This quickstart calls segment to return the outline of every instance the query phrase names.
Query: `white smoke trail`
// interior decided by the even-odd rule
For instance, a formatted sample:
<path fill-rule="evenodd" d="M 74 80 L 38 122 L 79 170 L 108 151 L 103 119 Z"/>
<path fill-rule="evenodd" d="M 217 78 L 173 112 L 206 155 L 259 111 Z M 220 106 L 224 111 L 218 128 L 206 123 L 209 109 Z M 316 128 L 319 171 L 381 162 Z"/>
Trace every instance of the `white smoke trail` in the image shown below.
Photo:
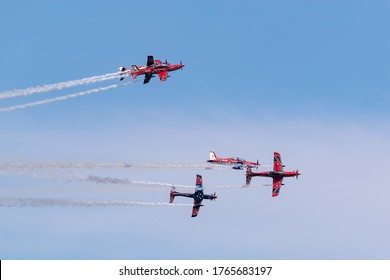
<path fill-rule="evenodd" d="M 59 90 L 76 86 L 85 85 L 96 83 L 117 78 L 120 74 L 120 72 L 115 72 L 117 73 L 112 73 L 76 80 L 56 83 L 47 85 L 32 87 L 24 89 L 20 89 L 8 91 L 0 93 L 0 99 L 11 98 L 21 96 L 26 96 L 31 95 L 37 93 L 42 93 L 51 91 L 55 90 Z"/>
<path fill-rule="evenodd" d="M 75 98 L 82 96 L 100 92 L 119 87 L 128 85 L 133 83 L 137 81 L 132 81 L 130 82 L 112 85 L 110 86 L 97 88 L 74 94 L 67 95 L 49 99 L 45 99 L 45 100 L 28 103 L 4 108 L 0 108 L 0 112 L 7 112 L 15 110 L 24 109 L 30 107 L 46 104 L 54 102 L 63 101 L 68 99 Z"/>
<path fill-rule="evenodd" d="M 152 182 L 136 180 L 122 179 L 110 177 L 102 177 L 90 175 L 85 177 L 79 176 L 74 176 L 74 175 L 69 177 L 70 180 L 74 180 L 80 182 L 90 182 L 98 184 L 109 185 L 109 184 L 120 185 L 124 185 L 138 187 L 172 187 L 189 188 L 193 189 L 196 187 L 192 185 L 170 184 L 166 183 Z"/>
<path fill-rule="evenodd" d="M 122 168 L 131 169 L 138 169 L 136 170 L 145 169 L 167 169 L 193 170 L 214 170 L 227 169 L 227 167 L 226 166 L 218 165 L 213 166 L 209 164 L 200 164 L 182 163 L 176 164 L 168 163 L 165 163 L 161 164 L 123 164 Z"/>
<path fill-rule="evenodd" d="M 169 188 L 173 187 L 194 189 L 195 185 L 189 185 L 170 183 L 155 182 L 138 180 L 131 180 L 127 178 L 118 178 L 107 176 L 102 177 L 100 176 L 92 175 L 84 176 L 86 175 L 69 174 L 57 173 L 49 173 L 47 172 L 49 168 L 57 169 L 90 168 L 88 169 L 98 168 L 102 168 L 106 169 L 110 167 L 121 168 L 125 168 L 123 164 L 83 164 L 67 163 L 63 164 L 55 163 L 40 163 L 36 164 L 0 164 L 0 174 L 5 175 L 9 174 L 23 176 L 31 176 L 38 179 L 61 180 L 67 182 L 75 182 L 94 183 L 98 185 L 117 185 L 126 186 L 134 188 Z M 241 185 L 216 185 L 212 186 L 208 185 L 203 188 L 208 189 L 227 189 L 250 188 L 255 188 L 272 186 L 272 184 L 252 184 L 249 186 L 243 184 Z M 38 172 L 43 171 L 45 172 L 42 174 Z"/>
<path fill-rule="evenodd" d="M 124 185 L 138 187 L 166 187 L 189 188 L 193 189 L 196 187 L 193 185 L 171 184 L 167 183 L 153 182 L 130 180 L 126 178 L 124 179 L 115 178 L 106 176 L 107 177 L 102 177 L 91 175 L 84 177 L 72 175 L 68 178 L 71 180 L 75 180 L 79 182 L 92 182 L 97 184 L 110 185 L 108 184 L 120 185 Z M 203 188 L 208 189 L 225 189 L 250 188 L 256 188 L 261 187 L 272 186 L 272 184 L 263 184 L 261 185 L 257 184 L 248 186 L 244 184 L 242 185 L 227 185 L 207 186 Z"/>
<path fill-rule="evenodd" d="M 74 207 L 78 206 L 79 207 L 105 207 L 116 206 L 129 207 L 133 206 L 154 207 L 168 207 L 189 206 L 193 206 L 192 204 L 178 203 L 147 202 L 138 201 L 120 200 L 104 200 L 100 201 L 86 200 L 65 200 L 61 199 L 39 198 L 0 198 L 0 207 L 54 207 L 58 206 L 61 207 L 65 207 L 69 206 Z"/>
<path fill-rule="evenodd" d="M 0 170 L 4 170 L 23 169 L 27 170 L 40 169 L 118 169 L 141 170 L 146 170 L 150 169 L 153 170 L 164 169 L 168 170 L 172 169 L 183 170 L 220 170 L 231 169 L 228 167 L 220 165 L 198 164 L 174 164 L 168 163 L 164 164 L 139 164 L 117 163 L 76 163 L 68 162 L 70 163 L 52 162 L 43 162 L 41 163 L 0 163 Z"/>

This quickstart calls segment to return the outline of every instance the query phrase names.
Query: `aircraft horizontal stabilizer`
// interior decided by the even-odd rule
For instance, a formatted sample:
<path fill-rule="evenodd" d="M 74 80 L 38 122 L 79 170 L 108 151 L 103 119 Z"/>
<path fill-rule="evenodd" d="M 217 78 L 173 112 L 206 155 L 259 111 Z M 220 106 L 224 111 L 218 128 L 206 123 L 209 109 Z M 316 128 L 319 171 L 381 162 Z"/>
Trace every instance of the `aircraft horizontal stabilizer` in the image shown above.
<path fill-rule="evenodd" d="M 170 201 L 168 202 L 173 203 L 175 195 L 173 194 L 176 192 L 176 188 L 173 186 L 172 186 L 170 194 Z"/>
<path fill-rule="evenodd" d="M 125 67 L 121 66 L 118 67 L 121 72 L 123 72 L 127 70 Z M 122 74 L 121 75 L 120 81 L 121 81 L 126 77 L 124 75 L 126 74 L 124 73 Z"/>

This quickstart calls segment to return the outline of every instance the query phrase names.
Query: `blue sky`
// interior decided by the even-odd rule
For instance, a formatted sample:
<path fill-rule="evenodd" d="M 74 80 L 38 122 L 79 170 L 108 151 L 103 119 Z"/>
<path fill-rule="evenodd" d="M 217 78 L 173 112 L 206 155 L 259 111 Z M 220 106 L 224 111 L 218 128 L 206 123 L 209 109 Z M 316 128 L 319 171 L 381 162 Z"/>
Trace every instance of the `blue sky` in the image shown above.
<path fill-rule="evenodd" d="M 5 1 L 0 2 L 0 92 L 77 79 L 115 72 L 120 65 L 145 64 L 147 54 L 176 64 L 181 60 L 186 66 L 183 71 L 174 72 L 165 84 L 153 79 L 147 86 L 140 83 L 73 99 L 0 114 L 0 162 L 4 164 L 17 162 L 204 163 L 211 148 L 222 156 L 236 156 L 271 164 L 273 151 L 280 151 L 287 170 L 299 169 L 303 175 L 297 180 L 287 178 L 278 198 L 272 198 L 270 188 L 233 189 L 213 189 L 212 186 L 243 184 L 244 172 L 229 170 L 168 170 L 164 171 L 94 170 L 45 170 L 16 172 L 1 170 L 0 191 L 4 197 L 42 197 L 72 199 L 117 199 L 167 202 L 169 188 L 131 190 L 115 185 L 97 185 L 90 182 L 68 182 L 62 178 L 69 175 L 85 175 L 193 185 L 196 173 L 202 173 L 207 192 L 217 191 L 219 198 L 215 203 L 206 201 L 197 219 L 190 219 L 189 208 L 92 207 L 1 208 L 0 259 L 353 259 L 389 259 L 390 245 L 388 238 L 390 227 L 385 223 L 389 207 L 385 198 L 390 194 L 382 178 L 373 172 L 383 172 L 389 156 L 389 82 L 390 66 L 389 5 L 386 1 L 302 1 L 295 3 L 288 1 L 162 1 L 112 3 L 105 1 Z M 116 83 L 110 82 L 25 97 L 0 100 L 2 108 Z M 271 182 L 265 178 L 255 178 L 259 185 Z M 193 248 L 194 238 L 204 246 Z"/>

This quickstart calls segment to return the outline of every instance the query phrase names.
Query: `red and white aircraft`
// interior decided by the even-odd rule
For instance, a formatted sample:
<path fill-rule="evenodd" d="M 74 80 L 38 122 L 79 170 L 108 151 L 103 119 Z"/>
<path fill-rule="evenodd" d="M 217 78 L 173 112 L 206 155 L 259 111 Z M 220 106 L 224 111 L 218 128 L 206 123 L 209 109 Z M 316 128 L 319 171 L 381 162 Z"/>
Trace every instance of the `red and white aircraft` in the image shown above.
<path fill-rule="evenodd" d="M 196 217 L 198 214 L 200 207 L 204 205 L 200 204 L 202 203 L 203 199 L 208 199 L 213 200 L 217 198 L 216 194 L 210 195 L 205 195 L 203 192 L 202 176 L 197 174 L 196 177 L 196 185 L 195 192 L 193 193 L 182 193 L 176 192 L 175 187 L 172 187 L 172 189 L 170 193 L 170 202 L 171 204 L 176 196 L 180 196 L 192 198 L 194 199 L 194 202 L 192 210 L 192 217 Z"/>
<path fill-rule="evenodd" d="M 119 67 L 119 71 L 123 72 L 120 80 L 123 80 L 127 76 L 132 76 L 134 80 L 139 75 L 145 75 L 143 84 L 149 83 L 150 79 L 156 74 L 158 75 L 161 81 L 165 81 L 169 77 L 168 72 L 175 71 L 181 69 L 185 66 L 180 61 L 180 64 L 176 64 L 172 65 L 166 61 L 161 63 L 161 60 L 154 60 L 153 56 L 147 56 L 147 65 L 135 66 L 137 65 L 132 65 L 130 70 L 129 70 L 122 66 Z"/>
<path fill-rule="evenodd" d="M 250 183 L 253 176 L 254 177 L 258 176 L 265 177 L 271 177 L 273 178 L 273 182 L 272 197 L 278 196 L 279 194 L 280 189 L 281 185 L 285 185 L 282 182 L 284 177 L 293 177 L 295 176 L 298 180 L 298 176 L 301 174 L 297 171 L 284 171 L 283 169 L 284 165 L 282 165 L 282 163 L 280 153 L 276 152 L 274 152 L 274 164 L 273 171 L 261 172 L 252 172 L 251 168 L 249 167 L 247 168 L 246 177 L 246 184 L 248 187 Z"/>
<path fill-rule="evenodd" d="M 257 159 L 257 163 L 248 161 L 237 157 L 225 158 L 221 158 L 217 157 L 215 152 L 214 151 L 210 151 L 210 159 L 206 162 L 211 163 L 226 165 L 232 166 L 232 168 L 237 170 L 241 170 L 245 167 L 249 167 L 251 168 L 260 166 L 260 165 Z"/>

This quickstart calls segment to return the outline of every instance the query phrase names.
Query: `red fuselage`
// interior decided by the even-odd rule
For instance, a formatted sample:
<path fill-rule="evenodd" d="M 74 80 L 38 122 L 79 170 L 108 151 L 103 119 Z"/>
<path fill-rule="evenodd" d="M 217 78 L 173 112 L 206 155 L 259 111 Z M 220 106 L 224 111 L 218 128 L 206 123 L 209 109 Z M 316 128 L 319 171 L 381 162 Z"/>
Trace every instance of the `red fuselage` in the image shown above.
<path fill-rule="evenodd" d="M 299 172 L 295 171 L 267 171 L 265 172 L 251 172 L 250 175 L 252 177 L 261 176 L 259 177 L 264 177 L 279 178 L 290 177 L 299 176 L 300 174 Z"/>
<path fill-rule="evenodd" d="M 168 76 L 168 72 L 175 71 L 181 69 L 185 66 L 180 61 L 180 64 L 176 64 L 172 65 L 166 61 L 161 63 L 161 60 L 154 60 L 153 56 L 147 56 L 147 64 L 139 66 L 133 64 L 129 70 L 122 66 L 119 67 L 121 72 L 121 76 L 120 80 L 124 80 L 125 76 L 129 75 L 133 77 L 134 80 L 139 75 L 145 75 L 144 80 L 144 84 L 148 83 L 155 74 L 157 74 L 162 82 L 167 80 Z"/>
<path fill-rule="evenodd" d="M 153 66 L 148 66 L 142 65 L 144 66 L 138 66 L 138 71 L 134 71 L 134 70 L 131 71 L 131 75 L 135 78 L 139 75 L 148 74 L 157 74 L 165 72 L 169 72 L 178 70 L 184 67 L 186 65 L 182 64 L 176 64 L 172 65 L 168 63 L 160 63 L 162 64 L 151 65 Z"/>
<path fill-rule="evenodd" d="M 243 169 L 245 166 L 253 168 L 254 167 L 260 166 L 260 164 L 258 163 L 247 161 L 243 159 L 235 157 L 231 157 L 233 158 L 219 158 L 211 159 L 206 162 L 210 163 L 226 165 L 228 165 L 232 166 L 233 169 Z"/>

